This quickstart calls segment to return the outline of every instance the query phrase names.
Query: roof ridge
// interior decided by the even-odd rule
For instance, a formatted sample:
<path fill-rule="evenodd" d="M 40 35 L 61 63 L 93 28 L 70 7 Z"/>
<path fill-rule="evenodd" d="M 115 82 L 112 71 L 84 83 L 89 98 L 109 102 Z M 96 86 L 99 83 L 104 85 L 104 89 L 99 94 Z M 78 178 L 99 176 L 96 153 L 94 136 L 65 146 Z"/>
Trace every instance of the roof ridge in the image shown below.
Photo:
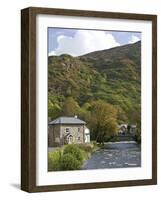
<path fill-rule="evenodd" d="M 54 120 L 50 121 L 49 124 L 49 125 L 56 124 L 86 124 L 86 122 L 78 118 L 72 117 L 67 117 L 69 116 L 65 117 L 59 117 Z"/>

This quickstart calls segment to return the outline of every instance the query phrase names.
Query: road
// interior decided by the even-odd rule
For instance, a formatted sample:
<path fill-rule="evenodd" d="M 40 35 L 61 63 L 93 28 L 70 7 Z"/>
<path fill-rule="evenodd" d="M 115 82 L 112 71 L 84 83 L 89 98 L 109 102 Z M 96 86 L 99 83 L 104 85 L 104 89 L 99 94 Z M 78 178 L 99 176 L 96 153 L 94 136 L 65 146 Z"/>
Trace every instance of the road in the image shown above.
<path fill-rule="evenodd" d="M 83 169 L 94 169 L 113 168 L 117 168 L 136 167 L 140 167 L 141 165 L 141 150 L 140 145 L 133 141 L 125 141 L 123 142 L 113 142 L 105 143 L 105 145 L 103 149 L 100 149 L 93 153 L 90 159 L 86 161 L 84 165 L 83 164 Z"/>

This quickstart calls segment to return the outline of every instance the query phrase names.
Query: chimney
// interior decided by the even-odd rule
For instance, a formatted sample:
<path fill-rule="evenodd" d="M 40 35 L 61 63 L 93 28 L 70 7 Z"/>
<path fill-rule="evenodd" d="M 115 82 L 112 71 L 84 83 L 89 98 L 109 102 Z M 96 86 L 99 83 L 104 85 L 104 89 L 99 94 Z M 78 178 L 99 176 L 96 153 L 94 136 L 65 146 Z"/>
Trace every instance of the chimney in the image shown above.
<path fill-rule="evenodd" d="M 77 118 L 77 115 L 75 115 L 74 118 Z"/>

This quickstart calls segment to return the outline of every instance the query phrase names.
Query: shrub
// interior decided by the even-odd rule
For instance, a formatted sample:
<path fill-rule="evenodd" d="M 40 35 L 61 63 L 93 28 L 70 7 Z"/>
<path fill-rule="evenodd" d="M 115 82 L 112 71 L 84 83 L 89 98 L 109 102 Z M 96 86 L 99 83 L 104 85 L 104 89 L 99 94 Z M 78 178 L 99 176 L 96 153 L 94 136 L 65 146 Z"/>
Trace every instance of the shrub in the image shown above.
<path fill-rule="evenodd" d="M 82 150 L 88 153 L 91 153 L 93 150 L 93 145 L 89 144 L 79 144 L 79 146 L 78 147 Z"/>
<path fill-rule="evenodd" d="M 60 164 L 61 168 L 61 170 L 76 170 L 81 168 L 82 163 L 78 160 L 76 158 L 73 154 L 69 153 L 65 153 L 61 158 Z"/>
<path fill-rule="evenodd" d="M 65 155 L 66 154 L 70 154 L 74 157 L 82 164 L 83 162 L 83 153 L 82 152 L 77 145 L 73 144 L 65 146 L 63 153 Z"/>
<path fill-rule="evenodd" d="M 48 155 L 48 170 L 50 171 L 54 171 L 52 170 L 56 171 L 60 170 L 60 166 L 61 168 L 60 163 L 61 157 L 62 155 L 60 154 L 62 154 L 60 150 L 55 150 L 57 151 L 49 152 Z"/>
<path fill-rule="evenodd" d="M 95 148 L 97 146 L 97 142 L 95 141 L 92 142 L 92 143 L 94 146 Z"/>

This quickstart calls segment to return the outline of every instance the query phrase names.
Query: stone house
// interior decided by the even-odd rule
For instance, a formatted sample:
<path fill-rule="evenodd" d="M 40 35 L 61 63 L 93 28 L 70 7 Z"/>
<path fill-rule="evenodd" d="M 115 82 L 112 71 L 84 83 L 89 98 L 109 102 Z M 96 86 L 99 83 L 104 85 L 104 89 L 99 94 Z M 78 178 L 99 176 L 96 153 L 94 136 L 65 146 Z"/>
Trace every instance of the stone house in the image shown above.
<path fill-rule="evenodd" d="M 73 144 L 89 143 L 90 141 L 90 132 L 88 128 L 86 126 L 86 122 L 79 119 L 78 120 L 77 116 L 74 117 L 60 117 L 48 123 L 48 146 L 51 147 L 61 146 L 65 144 L 70 144 L 75 143 Z"/>

